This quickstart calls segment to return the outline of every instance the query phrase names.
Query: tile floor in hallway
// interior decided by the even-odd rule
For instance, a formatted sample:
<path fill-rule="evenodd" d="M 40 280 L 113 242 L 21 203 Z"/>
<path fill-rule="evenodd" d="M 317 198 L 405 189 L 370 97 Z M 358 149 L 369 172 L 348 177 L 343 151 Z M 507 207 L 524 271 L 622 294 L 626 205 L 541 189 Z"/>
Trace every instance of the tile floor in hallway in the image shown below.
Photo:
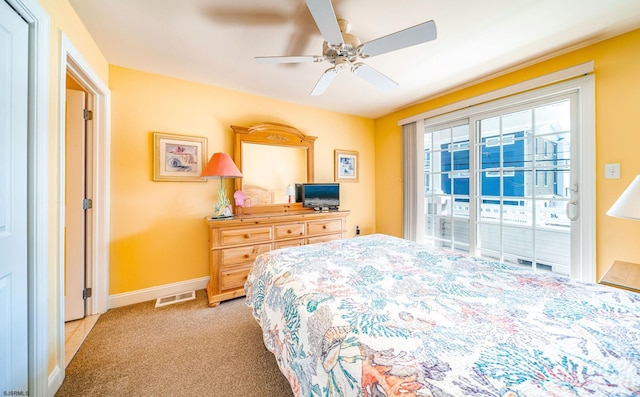
<path fill-rule="evenodd" d="M 78 320 L 70 321 L 65 323 L 65 368 L 69 364 L 72 359 L 99 318 L 99 315 L 91 315 Z"/>

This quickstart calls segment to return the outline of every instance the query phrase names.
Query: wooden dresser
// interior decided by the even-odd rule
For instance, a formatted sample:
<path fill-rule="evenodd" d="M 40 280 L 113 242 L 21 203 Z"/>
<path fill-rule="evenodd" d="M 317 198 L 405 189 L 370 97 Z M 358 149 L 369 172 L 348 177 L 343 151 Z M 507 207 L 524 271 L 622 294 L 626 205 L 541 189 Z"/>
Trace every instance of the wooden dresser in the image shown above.
<path fill-rule="evenodd" d="M 245 295 L 244 285 L 255 258 L 262 253 L 275 249 L 323 242 L 343 238 L 346 232 L 346 221 L 349 211 L 322 212 L 296 211 L 283 214 L 259 214 L 219 220 L 205 219 L 209 228 L 210 280 L 207 285 L 208 305 L 213 308 L 223 301 Z"/>

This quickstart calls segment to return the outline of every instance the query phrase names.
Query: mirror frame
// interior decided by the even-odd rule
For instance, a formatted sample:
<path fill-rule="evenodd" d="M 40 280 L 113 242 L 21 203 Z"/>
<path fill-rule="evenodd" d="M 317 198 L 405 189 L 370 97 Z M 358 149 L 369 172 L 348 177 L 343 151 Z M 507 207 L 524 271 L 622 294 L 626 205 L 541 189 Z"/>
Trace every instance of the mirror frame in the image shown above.
<path fill-rule="evenodd" d="M 275 123 L 263 123 L 248 127 L 244 127 L 231 125 L 231 128 L 234 132 L 234 160 L 241 173 L 243 169 L 243 154 L 242 143 L 248 143 L 283 147 L 300 148 L 306 150 L 306 163 L 307 182 L 310 183 L 314 181 L 314 143 L 317 137 L 305 135 L 304 133 L 294 127 L 283 124 Z M 291 209 L 302 209 L 301 203 L 292 203 L 288 204 L 252 205 L 252 212 L 285 212 Z M 235 190 L 242 190 L 243 186 L 243 178 L 235 178 Z"/>

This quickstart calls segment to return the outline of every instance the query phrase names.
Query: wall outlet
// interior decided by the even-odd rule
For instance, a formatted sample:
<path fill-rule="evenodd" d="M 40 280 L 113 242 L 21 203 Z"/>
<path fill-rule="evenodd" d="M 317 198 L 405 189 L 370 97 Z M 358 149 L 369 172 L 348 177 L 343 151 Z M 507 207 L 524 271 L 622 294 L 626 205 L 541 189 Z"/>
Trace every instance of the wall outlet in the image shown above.
<path fill-rule="evenodd" d="M 359 225 L 358 227 L 356 224 L 355 229 L 356 236 L 360 235 L 360 230 Z"/>
<path fill-rule="evenodd" d="M 619 179 L 620 177 L 620 164 L 618 163 L 612 163 L 610 164 L 605 164 L 605 179 Z"/>

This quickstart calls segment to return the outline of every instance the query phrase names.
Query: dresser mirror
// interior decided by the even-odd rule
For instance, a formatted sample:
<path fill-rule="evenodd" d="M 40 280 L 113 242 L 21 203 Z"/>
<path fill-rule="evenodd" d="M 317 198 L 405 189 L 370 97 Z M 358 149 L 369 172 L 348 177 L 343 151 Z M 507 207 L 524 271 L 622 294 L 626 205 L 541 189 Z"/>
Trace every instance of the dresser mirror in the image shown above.
<path fill-rule="evenodd" d="M 244 178 L 235 178 L 235 189 L 243 191 L 250 202 L 251 207 L 259 212 L 268 212 L 271 207 L 275 213 L 289 206 L 289 199 L 295 207 L 295 193 L 290 196 L 291 192 L 288 187 L 295 188 L 295 183 L 314 182 L 314 143 L 317 137 L 307 136 L 296 128 L 282 124 L 270 123 L 264 123 L 249 127 L 231 126 L 235 136 L 234 149 L 234 159 Z"/>

